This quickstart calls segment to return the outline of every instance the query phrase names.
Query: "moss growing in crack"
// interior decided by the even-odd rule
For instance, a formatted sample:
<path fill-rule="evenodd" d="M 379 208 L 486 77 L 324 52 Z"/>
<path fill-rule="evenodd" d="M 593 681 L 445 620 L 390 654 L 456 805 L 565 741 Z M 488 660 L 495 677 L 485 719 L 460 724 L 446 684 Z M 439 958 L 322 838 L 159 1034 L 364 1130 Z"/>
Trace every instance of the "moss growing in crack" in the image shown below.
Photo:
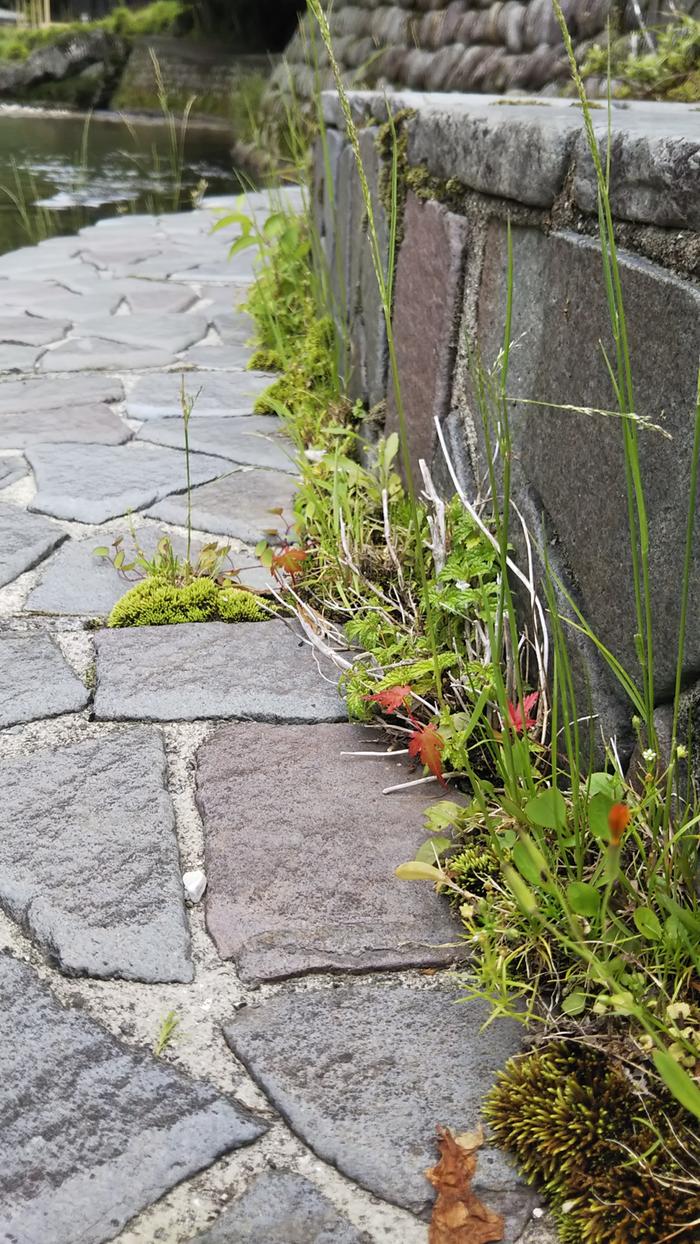
<path fill-rule="evenodd" d="M 397 251 L 403 239 L 406 201 L 409 191 L 422 201 L 435 200 L 457 214 L 464 214 L 469 195 L 467 188 L 456 178 L 440 179 L 433 176 L 424 165 L 411 166 L 408 162 L 408 138 L 407 123 L 416 115 L 414 110 L 407 109 L 397 112 L 392 121 L 388 121 L 379 128 L 376 144 L 381 160 L 381 169 L 379 181 L 379 199 L 389 218 L 392 208 L 392 175 L 394 143 L 396 146 L 397 182 L 397 196 L 396 209 L 397 217 L 396 240 Z"/>
<path fill-rule="evenodd" d="M 694 1240 L 700 1209 L 700 1187 L 697 1167 L 698 1141 L 691 1117 L 674 1101 L 638 1090 L 616 1064 L 600 1052 L 574 1043 L 558 1042 L 510 1060 L 487 1099 L 485 1113 L 496 1141 L 512 1153 L 529 1181 L 543 1184 L 559 1222 L 561 1240 L 568 1244 L 642 1244 L 667 1238 L 685 1244 Z M 688 1181 L 678 1181 L 679 1167 L 688 1170 Z"/>
<path fill-rule="evenodd" d="M 218 584 L 207 578 L 197 578 L 182 586 L 176 586 L 156 577 L 149 577 L 131 588 L 115 605 L 108 619 L 108 626 L 113 628 L 143 626 L 153 626 L 182 623 L 215 621 L 254 622 L 269 618 L 271 610 L 250 592 Z"/>

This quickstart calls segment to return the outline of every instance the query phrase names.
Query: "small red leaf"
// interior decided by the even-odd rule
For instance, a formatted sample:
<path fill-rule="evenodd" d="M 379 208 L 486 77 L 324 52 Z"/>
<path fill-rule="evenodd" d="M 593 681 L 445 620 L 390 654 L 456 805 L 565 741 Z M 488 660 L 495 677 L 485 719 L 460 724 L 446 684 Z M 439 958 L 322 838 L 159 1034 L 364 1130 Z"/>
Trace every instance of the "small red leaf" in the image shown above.
<path fill-rule="evenodd" d="M 383 711 L 390 714 L 395 713 L 402 707 L 404 707 L 413 693 L 409 685 L 396 685 L 376 693 L 363 697 L 367 700 L 377 703 Z"/>
<path fill-rule="evenodd" d="M 409 755 L 413 758 L 420 758 L 421 761 L 444 787 L 446 785 L 443 775 L 441 759 L 441 754 L 445 746 L 445 741 L 433 723 L 424 726 L 418 725 L 415 731 L 409 736 L 408 747 Z"/>
<path fill-rule="evenodd" d="M 299 573 L 303 564 L 308 556 L 307 551 L 301 548 L 286 545 L 273 554 L 270 565 L 271 571 L 285 571 L 294 579 Z"/>
<path fill-rule="evenodd" d="M 523 708 L 508 701 L 508 713 L 511 725 L 517 733 L 521 733 L 524 729 L 527 731 L 533 728 L 537 723 L 537 718 L 531 715 L 532 711 L 537 705 L 539 697 L 539 692 L 534 692 L 524 697 Z"/>

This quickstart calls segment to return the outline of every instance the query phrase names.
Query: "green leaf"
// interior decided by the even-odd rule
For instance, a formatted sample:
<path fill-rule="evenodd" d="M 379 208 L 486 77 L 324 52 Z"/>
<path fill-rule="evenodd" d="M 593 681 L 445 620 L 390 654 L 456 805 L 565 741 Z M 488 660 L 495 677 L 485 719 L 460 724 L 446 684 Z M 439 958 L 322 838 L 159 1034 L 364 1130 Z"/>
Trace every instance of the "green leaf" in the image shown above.
<path fill-rule="evenodd" d="M 441 855 L 453 845 L 451 839 L 443 836 L 434 836 L 421 845 L 416 854 L 416 861 L 435 865 L 437 857 Z"/>
<path fill-rule="evenodd" d="M 461 805 L 449 800 L 441 800 L 430 807 L 425 814 L 426 827 L 430 833 L 434 833 L 443 830 L 456 823 L 465 810 Z"/>
<path fill-rule="evenodd" d="M 566 891 L 567 899 L 572 910 L 579 915 L 589 917 L 594 917 L 598 914 L 600 906 L 600 894 L 594 886 L 588 883 L 577 881 L 569 884 Z"/>
<path fill-rule="evenodd" d="M 598 772 L 590 775 L 587 784 L 589 798 L 602 794 L 606 795 L 613 803 L 620 801 L 623 793 L 622 783 L 618 775 L 605 772 Z"/>
<path fill-rule="evenodd" d="M 537 910 L 537 900 L 532 892 L 518 874 L 515 869 L 509 866 L 504 866 L 503 871 L 504 878 L 519 905 L 526 914 L 534 914 Z"/>
<path fill-rule="evenodd" d="M 554 786 L 537 795 L 526 804 L 525 811 L 526 815 L 535 826 L 556 830 L 560 830 L 566 827 L 566 804 L 563 796 Z"/>
<path fill-rule="evenodd" d="M 108 547 L 102 546 L 98 546 L 93 551 L 93 555 L 101 557 L 110 557 L 110 551 Z"/>
<path fill-rule="evenodd" d="M 515 845 L 512 852 L 512 856 L 513 862 L 521 875 L 530 883 L 536 885 L 540 885 L 543 879 L 541 874 L 542 870 L 532 856 L 525 843 L 520 839 Z"/>
<path fill-rule="evenodd" d="M 500 832 L 498 835 L 499 840 L 503 847 L 507 849 L 512 848 L 517 840 L 517 834 L 515 830 L 510 829 Z"/>
<path fill-rule="evenodd" d="M 608 818 L 610 811 L 614 804 L 614 800 L 607 795 L 601 793 L 596 795 L 591 800 L 588 807 L 589 824 L 591 831 L 595 837 L 608 843 L 610 837 Z"/>
<path fill-rule="evenodd" d="M 579 990 L 574 990 L 563 998 L 561 1008 L 565 1015 L 574 1016 L 581 1014 L 586 1008 L 587 999 L 586 994 Z"/>
<path fill-rule="evenodd" d="M 122 549 L 115 555 L 113 563 L 114 567 L 118 570 L 123 566 L 125 559 L 125 555 Z"/>
<path fill-rule="evenodd" d="M 640 907 L 635 910 L 633 916 L 635 925 L 639 933 L 648 940 L 656 941 L 661 939 L 663 930 L 660 922 L 656 914 L 649 907 Z"/>
<path fill-rule="evenodd" d="M 415 880 L 444 881 L 444 875 L 438 868 L 424 862 L 418 861 L 413 861 L 401 865 L 395 870 L 395 874 L 398 878 L 406 880 Z"/>
<path fill-rule="evenodd" d="M 242 235 L 233 242 L 229 249 L 229 258 L 231 258 L 241 251 L 250 247 L 256 245 L 256 239 L 251 235 Z"/>
<path fill-rule="evenodd" d="M 657 1071 L 676 1099 L 689 1111 L 700 1119 L 700 1090 L 682 1066 L 665 1050 L 656 1049 L 653 1054 L 653 1060 Z"/>

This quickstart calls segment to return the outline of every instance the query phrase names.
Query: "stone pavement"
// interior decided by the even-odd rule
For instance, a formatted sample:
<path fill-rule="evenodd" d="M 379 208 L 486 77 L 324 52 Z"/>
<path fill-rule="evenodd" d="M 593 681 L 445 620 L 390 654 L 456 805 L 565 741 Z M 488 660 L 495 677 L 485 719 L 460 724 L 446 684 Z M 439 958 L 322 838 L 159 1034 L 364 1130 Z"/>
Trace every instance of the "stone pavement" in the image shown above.
<path fill-rule="evenodd" d="M 3 819 L 0 847 L 0 1241 L 10 1244 L 190 1244 L 424 1243 L 432 1193 L 422 1171 L 433 1161 L 436 1124 L 471 1130 L 495 1071 L 520 1044 L 517 1025 L 483 1028 L 484 1007 L 454 1004 L 460 990 L 451 969 L 466 953 L 446 904 L 427 887 L 398 884 L 392 873 L 418 846 L 430 787 L 384 795 L 403 775 L 375 730 L 349 725 L 334 679 L 287 620 L 107 631 L 104 619 L 129 583 L 92 550 L 136 529 L 140 545 L 152 550 L 164 531 L 184 550 L 185 470 L 180 403 L 181 384 L 196 401 L 190 427 L 195 544 L 225 536 L 244 581 L 265 581 L 251 548 L 273 521 L 271 507 L 290 509 L 295 486 L 293 457 L 276 418 L 252 415 L 253 402 L 270 378 L 246 370 L 250 324 L 237 307 L 253 274 L 250 251 L 226 262 L 231 235 L 210 233 L 214 201 L 190 213 L 157 218 L 128 216 L 0 258 L 0 735 Z M 485 1149 L 478 1178 L 483 1198 L 506 1214 L 508 1241 L 549 1240 L 533 1194 L 519 1183 L 502 1154 Z M 206 897 L 194 901 L 182 875 L 205 869 Z M 172 1040 L 153 1051 L 173 1012 L 178 1020 Z M 252 195 L 251 208 L 264 215 L 265 195 Z"/>

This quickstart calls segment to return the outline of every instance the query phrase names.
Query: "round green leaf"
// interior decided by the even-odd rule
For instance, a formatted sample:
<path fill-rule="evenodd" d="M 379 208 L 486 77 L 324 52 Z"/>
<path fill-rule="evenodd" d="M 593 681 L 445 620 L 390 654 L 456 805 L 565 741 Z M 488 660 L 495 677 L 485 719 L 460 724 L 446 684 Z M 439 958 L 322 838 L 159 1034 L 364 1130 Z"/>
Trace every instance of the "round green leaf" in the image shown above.
<path fill-rule="evenodd" d="M 452 846 L 452 839 L 442 836 L 435 836 L 423 843 L 417 852 L 415 857 L 416 861 L 434 865 L 436 862 L 436 856 L 439 856 Z"/>
<path fill-rule="evenodd" d="M 542 882 L 541 870 L 531 855 L 523 841 L 519 840 L 515 845 L 512 852 L 512 859 L 518 871 L 525 880 L 534 885 L 540 885 Z"/>
<path fill-rule="evenodd" d="M 649 907 L 640 907 L 634 911 L 633 919 L 639 933 L 648 940 L 656 941 L 661 939 L 662 935 L 662 926 L 656 914 Z"/>
<path fill-rule="evenodd" d="M 677 1100 L 688 1110 L 700 1119 L 700 1090 L 682 1066 L 665 1050 L 656 1049 L 653 1054 L 653 1060 L 658 1073 Z"/>
<path fill-rule="evenodd" d="M 562 1002 L 561 1009 L 566 1015 L 573 1016 L 581 1014 L 586 1008 L 587 997 L 582 991 L 575 990 L 565 996 Z"/>
<path fill-rule="evenodd" d="M 526 815 L 533 824 L 539 827 L 561 830 L 566 826 L 566 804 L 562 794 L 553 787 L 541 792 L 528 802 L 525 808 Z"/>
<path fill-rule="evenodd" d="M 595 837 L 607 842 L 610 838 L 610 832 L 608 818 L 610 811 L 615 801 L 605 794 L 597 794 L 590 801 L 588 808 L 589 823 L 591 831 Z"/>
<path fill-rule="evenodd" d="M 583 882 L 573 882 L 568 885 L 566 893 L 568 902 L 571 908 L 576 914 L 587 917 L 595 917 L 598 913 L 600 906 L 600 895 L 598 891 L 593 885 Z"/>

